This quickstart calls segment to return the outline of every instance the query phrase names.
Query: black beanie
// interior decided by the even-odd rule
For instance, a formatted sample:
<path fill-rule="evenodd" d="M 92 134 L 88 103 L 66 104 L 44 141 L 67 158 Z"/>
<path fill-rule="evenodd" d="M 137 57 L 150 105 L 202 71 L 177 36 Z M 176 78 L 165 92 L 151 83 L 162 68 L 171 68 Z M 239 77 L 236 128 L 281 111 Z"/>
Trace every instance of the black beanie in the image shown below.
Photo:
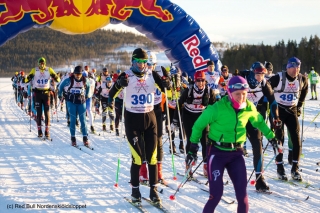
<path fill-rule="evenodd" d="M 265 68 L 269 71 L 273 71 L 273 66 L 271 62 L 266 62 L 265 64 Z"/>
<path fill-rule="evenodd" d="M 72 73 L 77 74 L 82 74 L 82 66 L 77 66 L 74 68 L 74 72 Z"/>
<path fill-rule="evenodd" d="M 148 59 L 148 56 L 146 51 L 140 48 L 138 48 L 134 50 L 132 54 L 132 60 L 133 61 L 134 59 L 133 58 L 142 59 Z"/>
<path fill-rule="evenodd" d="M 214 62 L 210 60 L 210 61 L 207 62 L 207 66 L 214 65 Z"/>

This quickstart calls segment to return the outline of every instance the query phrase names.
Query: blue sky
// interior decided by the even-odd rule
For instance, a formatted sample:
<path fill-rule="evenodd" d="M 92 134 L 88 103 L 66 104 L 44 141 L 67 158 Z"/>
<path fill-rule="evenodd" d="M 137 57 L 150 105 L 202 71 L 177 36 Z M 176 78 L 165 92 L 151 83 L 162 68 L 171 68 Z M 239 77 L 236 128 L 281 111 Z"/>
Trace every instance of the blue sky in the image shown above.
<path fill-rule="evenodd" d="M 196 20 L 208 35 L 211 41 L 222 41 L 236 43 L 256 44 L 261 43 L 274 45 L 278 41 L 284 38 L 284 41 L 293 40 L 300 41 L 302 37 L 309 37 L 316 34 L 320 37 L 320 0 L 230 0 L 172 0 L 172 2 L 177 4 Z M 111 29 L 123 30 L 136 32 L 135 29 L 127 27 L 123 25 L 113 25 L 109 24 L 106 28 Z"/>

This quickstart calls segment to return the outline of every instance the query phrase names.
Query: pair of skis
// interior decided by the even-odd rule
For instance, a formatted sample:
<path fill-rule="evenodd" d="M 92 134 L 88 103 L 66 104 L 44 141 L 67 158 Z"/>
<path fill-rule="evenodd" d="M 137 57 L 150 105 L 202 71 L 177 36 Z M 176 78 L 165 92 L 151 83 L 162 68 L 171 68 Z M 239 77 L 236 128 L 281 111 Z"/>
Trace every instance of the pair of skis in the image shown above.
<path fill-rule="evenodd" d="M 153 203 L 150 199 L 143 197 L 142 196 L 142 200 L 146 201 L 149 204 L 156 208 L 162 212 L 167 213 L 171 212 L 167 209 L 161 204 L 157 204 Z M 124 199 L 139 210 L 140 212 L 147 213 L 149 212 L 141 203 L 137 204 L 133 202 L 132 201 L 130 198 L 124 197 Z"/>

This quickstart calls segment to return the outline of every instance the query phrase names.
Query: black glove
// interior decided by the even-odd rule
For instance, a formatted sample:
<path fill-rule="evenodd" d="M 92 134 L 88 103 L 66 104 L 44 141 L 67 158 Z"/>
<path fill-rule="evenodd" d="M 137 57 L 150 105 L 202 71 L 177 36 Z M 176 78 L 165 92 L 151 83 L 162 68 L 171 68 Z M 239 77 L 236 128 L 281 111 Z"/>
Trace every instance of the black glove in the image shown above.
<path fill-rule="evenodd" d="M 279 145 L 279 141 L 275 138 L 271 139 L 269 141 L 273 147 L 276 152 L 276 155 L 280 153 L 282 153 L 282 147 L 280 143 Z"/>
<path fill-rule="evenodd" d="M 163 76 L 162 79 L 162 84 L 164 88 L 170 89 L 170 82 L 171 84 L 169 77 L 167 77 Z"/>
<path fill-rule="evenodd" d="M 197 161 L 197 152 L 199 148 L 198 144 L 191 143 L 188 154 L 187 154 L 186 158 L 185 162 L 186 160 L 186 165 L 189 166 Z"/>
<path fill-rule="evenodd" d="M 226 86 L 225 82 L 221 82 L 220 85 L 222 86 Z"/>
<path fill-rule="evenodd" d="M 301 113 L 301 107 L 297 107 L 297 116 L 300 117 Z"/>
<path fill-rule="evenodd" d="M 277 141 L 278 140 L 282 140 L 283 138 L 284 133 L 283 130 L 282 125 L 282 121 L 278 119 L 273 121 L 274 127 L 274 132 L 276 136 Z"/>
<path fill-rule="evenodd" d="M 125 76 L 121 76 L 120 79 L 117 80 L 119 85 L 122 87 L 127 87 L 129 82 L 127 75 Z"/>

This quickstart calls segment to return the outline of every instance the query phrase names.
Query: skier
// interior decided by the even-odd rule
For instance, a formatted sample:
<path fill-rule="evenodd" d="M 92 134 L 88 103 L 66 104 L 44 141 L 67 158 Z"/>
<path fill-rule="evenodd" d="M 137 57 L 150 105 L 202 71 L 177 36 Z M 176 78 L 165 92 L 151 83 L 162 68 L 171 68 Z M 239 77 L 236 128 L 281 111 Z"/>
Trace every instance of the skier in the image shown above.
<path fill-rule="evenodd" d="M 319 76 L 317 72 L 316 73 L 313 66 L 310 70 L 310 73 L 308 75 L 309 81 L 310 79 L 311 88 L 311 92 L 312 98 L 309 100 L 317 100 L 317 95 L 316 86 L 319 82 Z"/>
<path fill-rule="evenodd" d="M 50 124 L 50 115 L 49 111 L 50 105 L 50 76 L 55 82 L 60 82 L 60 78 L 51 67 L 46 67 L 46 61 L 44 57 L 38 58 L 38 67 L 33 68 L 25 79 L 25 83 L 27 83 L 33 79 L 33 95 L 35 103 L 35 107 L 37 111 L 37 120 L 38 134 L 38 138 L 43 136 L 41 125 L 42 112 L 42 108 L 44 108 L 45 122 L 45 137 L 50 138 L 49 128 Z"/>
<path fill-rule="evenodd" d="M 58 95 L 60 100 L 62 97 L 62 92 L 66 90 L 66 99 L 68 111 L 70 114 L 70 122 L 71 146 L 77 146 L 75 134 L 76 122 L 77 114 L 79 115 L 81 126 L 81 130 L 83 137 L 83 142 L 85 146 L 89 146 L 89 143 L 87 135 L 86 118 L 86 100 L 90 93 L 90 85 L 89 80 L 82 76 L 82 67 L 77 65 L 74 69 L 73 75 L 62 82 L 59 87 L 59 91 Z"/>
<path fill-rule="evenodd" d="M 212 105 L 215 101 L 216 94 L 215 94 L 213 89 L 212 89 L 207 86 L 205 81 L 206 77 L 204 71 L 196 71 L 194 75 L 194 79 L 195 83 L 190 83 L 188 88 L 184 90 L 178 102 L 181 111 L 183 105 L 184 105 L 183 110 L 183 114 L 182 121 L 186 135 L 187 143 L 186 148 L 185 146 L 186 154 L 190 150 L 190 138 L 193 124 L 199 117 L 203 111 L 208 105 Z M 202 156 L 204 160 L 206 156 L 206 145 L 207 141 L 208 127 L 202 131 L 201 141 L 202 149 Z M 179 117 L 178 113 L 178 109 L 176 109 L 174 115 L 172 126 L 172 132 L 180 126 L 179 121 Z M 203 168 L 203 172 L 204 176 L 207 176 L 207 165 L 208 164 L 204 163 Z M 186 170 L 189 168 L 187 164 Z"/>
<path fill-rule="evenodd" d="M 270 83 L 264 78 L 267 70 L 261 62 L 256 62 L 252 64 L 250 71 L 243 71 L 239 74 L 246 79 L 249 86 L 247 95 L 247 99 L 253 103 L 256 107 L 258 111 L 262 116 L 265 121 L 267 109 L 264 101 L 264 97 L 266 98 L 269 104 L 270 108 L 271 116 L 273 119 L 274 126 L 276 127 L 276 133 L 278 140 L 282 139 L 283 135 L 282 136 L 281 122 L 279 118 L 278 107 Z M 252 146 L 253 154 L 253 160 L 254 168 L 257 180 L 255 186 L 257 191 L 266 191 L 270 189 L 265 182 L 264 178 L 262 174 L 263 165 L 262 144 L 262 135 L 258 128 L 254 128 L 250 122 L 247 122 L 246 128 L 247 136 Z"/>
<path fill-rule="evenodd" d="M 214 62 L 210 60 L 210 61 L 207 62 L 207 71 L 205 73 L 207 83 L 208 87 L 209 88 L 213 89 L 215 94 L 216 94 L 216 99 L 217 101 L 221 99 L 220 92 L 219 88 L 218 90 L 220 78 L 220 74 L 219 72 L 214 70 L 215 68 Z"/>
<path fill-rule="evenodd" d="M 13 89 L 14 89 L 15 101 L 17 104 L 17 92 L 18 88 L 17 83 L 19 75 L 19 72 L 15 72 L 15 75 L 11 78 Z"/>
<path fill-rule="evenodd" d="M 203 210 L 204 213 L 214 212 L 214 211 L 220 200 L 223 193 L 223 175 L 225 167 L 234 185 L 238 205 L 237 212 L 248 212 L 249 207 L 248 203 L 247 186 L 247 176 L 245 162 L 243 156 L 242 146 L 246 139 L 246 125 L 249 120 L 254 127 L 261 130 L 268 139 L 273 139 L 275 136 L 265 123 L 263 118 L 257 111 L 253 103 L 247 100 L 247 93 L 249 86 L 246 80 L 240 76 L 236 76 L 229 79 L 227 91 L 228 95 L 224 97 L 219 101 L 212 105 L 207 107 L 193 125 L 192 130 L 192 134 L 190 138 L 191 143 L 188 154 L 185 161 L 189 165 L 197 159 L 197 152 L 199 148 L 198 142 L 202 136 L 204 129 L 209 125 L 210 127 L 208 139 L 207 156 L 207 166 L 210 196 Z M 273 144 L 277 145 L 277 141 L 273 140 Z"/>
<path fill-rule="evenodd" d="M 132 65 L 130 69 L 120 74 L 117 80 L 111 89 L 109 95 L 109 102 L 113 102 L 113 99 L 119 91 L 126 87 L 126 93 L 124 101 L 125 107 L 125 130 L 131 153 L 133 158 L 130 171 L 131 175 L 132 192 L 131 196 L 133 202 L 138 204 L 141 203 L 141 194 L 139 188 L 139 170 L 144 158 L 148 161 L 149 174 L 150 194 L 149 196 L 151 201 L 157 204 L 162 203 L 157 193 L 157 189 L 156 185 L 158 181 L 157 170 L 157 160 L 156 156 L 157 150 L 157 130 L 156 117 L 154 111 L 154 92 L 157 84 L 163 93 L 165 87 L 169 87 L 170 81 L 169 79 L 164 77 L 163 79 L 156 73 L 147 68 L 148 55 L 143 49 L 138 48 L 133 51 L 132 58 Z"/>
<path fill-rule="evenodd" d="M 165 183 L 165 181 L 162 174 L 162 167 L 163 153 L 162 140 L 163 118 L 161 106 L 162 96 L 161 92 L 157 87 L 154 94 L 154 112 L 156 117 L 157 127 L 157 160 L 158 178 L 158 182 L 163 183 Z M 152 70 L 152 72 L 156 72 L 160 77 L 164 76 L 168 77 L 165 68 L 162 66 L 157 66 L 157 58 L 154 52 L 148 51 L 147 50 L 148 59 L 147 63 L 148 69 Z M 140 168 L 139 177 L 140 182 L 144 182 L 148 180 L 147 167 L 147 162 L 144 158 L 144 161 L 141 166 Z"/>
<path fill-rule="evenodd" d="M 93 121 L 92 104 L 92 99 L 95 87 L 95 82 L 94 80 L 91 72 L 85 72 L 85 70 L 82 74 L 83 77 L 87 78 L 88 82 L 89 80 L 90 89 L 90 93 L 88 94 L 88 98 L 86 100 L 86 111 L 89 118 L 90 128 L 90 129 L 92 133 L 95 133 L 95 130 L 93 125 Z"/>
<path fill-rule="evenodd" d="M 232 75 L 229 71 L 228 67 L 225 65 L 224 64 L 221 68 L 221 76 L 219 82 L 219 86 L 221 98 L 222 97 L 226 95 L 227 95 L 227 89 L 226 85 L 227 85 L 229 80 L 231 79 Z"/>
<path fill-rule="evenodd" d="M 285 124 L 291 137 L 293 147 L 292 154 L 292 162 L 291 175 L 293 179 L 301 181 L 302 178 L 299 172 L 299 162 L 301 151 L 300 129 L 300 125 L 298 119 L 301 113 L 301 108 L 305 100 L 308 90 L 308 82 L 305 76 L 300 74 L 300 68 L 301 62 L 297 57 L 292 57 L 287 61 L 286 71 L 277 74 L 269 79 L 271 86 L 274 91 L 274 95 L 279 107 L 279 116 L 282 123 L 282 130 L 284 124 Z M 279 153 L 277 157 L 276 156 L 277 172 L 278 178 L 283 180 L 287 180 L 287 178 L 283 164 L 283 153 Z M 284 144 L 284 138 L 282 138 L 281 143 Z"/>

